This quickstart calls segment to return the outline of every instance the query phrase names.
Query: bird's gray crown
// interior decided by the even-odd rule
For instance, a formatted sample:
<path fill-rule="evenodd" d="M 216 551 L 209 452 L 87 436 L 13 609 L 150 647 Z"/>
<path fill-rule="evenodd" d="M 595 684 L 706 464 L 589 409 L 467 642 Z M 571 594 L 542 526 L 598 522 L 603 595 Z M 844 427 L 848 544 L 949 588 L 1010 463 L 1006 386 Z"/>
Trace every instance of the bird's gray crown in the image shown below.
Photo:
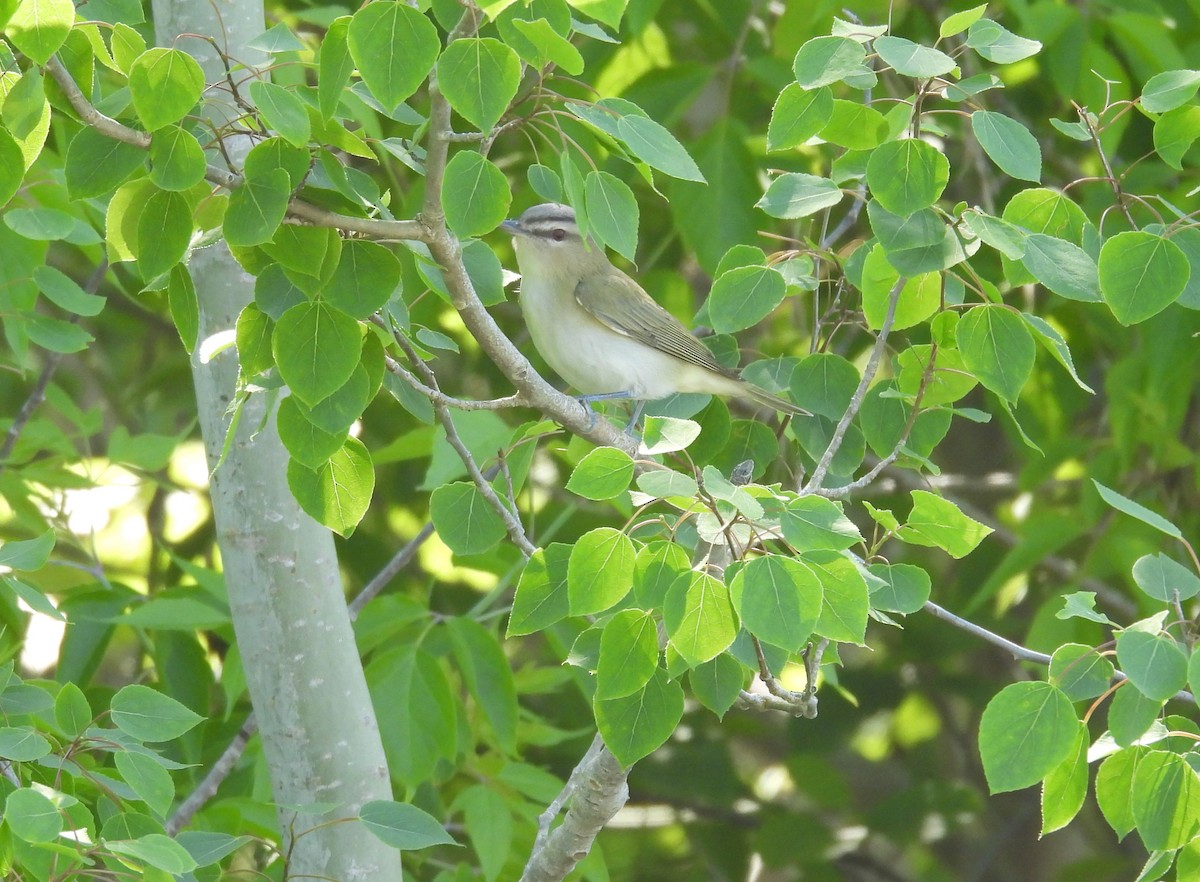
<path fill-rule="evenodd" d="M 541 238 L 553 238 L 555 231 L 561 230 L 571 237 L 578 240 L 580 236 L 573 209 L 567 205 L 556 203 L 544 203 L 532 207 L 523 212 L 519 219 L 520 226 L 526 235 Z"/>

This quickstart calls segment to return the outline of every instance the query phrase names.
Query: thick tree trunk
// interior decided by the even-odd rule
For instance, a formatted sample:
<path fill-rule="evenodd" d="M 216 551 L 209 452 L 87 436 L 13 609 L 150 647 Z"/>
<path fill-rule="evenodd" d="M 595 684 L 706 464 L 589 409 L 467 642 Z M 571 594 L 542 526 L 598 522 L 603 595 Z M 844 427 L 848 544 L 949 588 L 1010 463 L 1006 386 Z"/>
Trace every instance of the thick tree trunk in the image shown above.
<path fill-rule="evenodd" d="M 383 844 L 358 822 L 326 824 L 351 815 L 366 801 L 391 798 L 390 780 L 374 713 L 351 628 L 331 533 L 301 512 L 286 484 L 287 454 L 279 440 L 267 396 L 255 394 L 246 405 L 228 455 L 212 478 L 211 494 L 236 634 L 273 784 L 290 876 L 339 880 L 400 880 L 399 852 Z M 262 55 L 244 46 L 263 30 L 262 0 L 154 0 L 157 42 L 191 52 L 203 66 L 208 84 L 222 83 L 226 70 L 211 44 L 182 34 L 212 35 L 232 60 L 249 65 L 262 63 Z M 200 339 L 233 328 L 240 310 L 252 300 L 254 279 L 244 274 L 222 243 L 196 252 L 189 264 L 200 305 Z M 236 355 L 228 350 L 206 365 L 192 358 L 201 427 L 211 467 L 218 461 L 228 428 L 237 375 Z M 235 111 L 226 90 L 205 93 L 216 107 L 213 116 Z M 331 812 L 313 813 L 296 810 L 321 803 L 337 805 Z"/>

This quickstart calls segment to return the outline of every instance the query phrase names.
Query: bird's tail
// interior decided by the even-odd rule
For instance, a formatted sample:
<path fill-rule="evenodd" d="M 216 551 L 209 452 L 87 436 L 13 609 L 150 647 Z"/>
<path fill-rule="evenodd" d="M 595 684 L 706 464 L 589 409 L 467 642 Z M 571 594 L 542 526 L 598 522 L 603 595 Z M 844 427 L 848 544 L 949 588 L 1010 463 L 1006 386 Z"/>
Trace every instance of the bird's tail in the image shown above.
<path fill-rule="evenodd" d="M 812 416 L 810 412 L 787 400 L 747 381 L 742 381 L 742 391 L 745 396 L 762 405 L 793 416 Z"/>

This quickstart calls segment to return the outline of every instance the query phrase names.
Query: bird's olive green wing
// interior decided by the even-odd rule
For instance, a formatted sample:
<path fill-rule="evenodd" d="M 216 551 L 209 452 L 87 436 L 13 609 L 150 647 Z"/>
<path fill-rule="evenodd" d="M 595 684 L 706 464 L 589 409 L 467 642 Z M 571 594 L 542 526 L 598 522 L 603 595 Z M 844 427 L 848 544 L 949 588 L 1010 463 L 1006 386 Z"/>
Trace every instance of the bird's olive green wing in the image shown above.
<path fill-rule="evenodd" d="M 594 275 L 579 282 L 575 291 L 575 299 L 585 310 L 608 328 L 646 344 L 682 360 L 727 376 L 736 376 L 736 373 L 721 366 L 707 348 L 675 317 L 656 302 L 631 278 L 615 268 L 612 272 Z"/>

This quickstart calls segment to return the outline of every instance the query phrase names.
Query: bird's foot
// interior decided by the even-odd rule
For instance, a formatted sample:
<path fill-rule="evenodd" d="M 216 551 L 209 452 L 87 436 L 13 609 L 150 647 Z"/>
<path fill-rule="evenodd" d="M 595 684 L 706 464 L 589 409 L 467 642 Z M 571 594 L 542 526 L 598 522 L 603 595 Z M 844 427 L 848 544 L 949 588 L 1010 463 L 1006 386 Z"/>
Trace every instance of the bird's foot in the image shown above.
<path fill-rule="evenodd" d="M 580 403 L 585 413 L 589 418 L 588 430 L 594 428 L 598 419 L 598 415 L 591 406 L 593 402 L 611 400 L 629 399 L 631 396 L 628 391 L 619 391 L 621 392 L 598 393 L 576 396 L 576 400 Z"/>

